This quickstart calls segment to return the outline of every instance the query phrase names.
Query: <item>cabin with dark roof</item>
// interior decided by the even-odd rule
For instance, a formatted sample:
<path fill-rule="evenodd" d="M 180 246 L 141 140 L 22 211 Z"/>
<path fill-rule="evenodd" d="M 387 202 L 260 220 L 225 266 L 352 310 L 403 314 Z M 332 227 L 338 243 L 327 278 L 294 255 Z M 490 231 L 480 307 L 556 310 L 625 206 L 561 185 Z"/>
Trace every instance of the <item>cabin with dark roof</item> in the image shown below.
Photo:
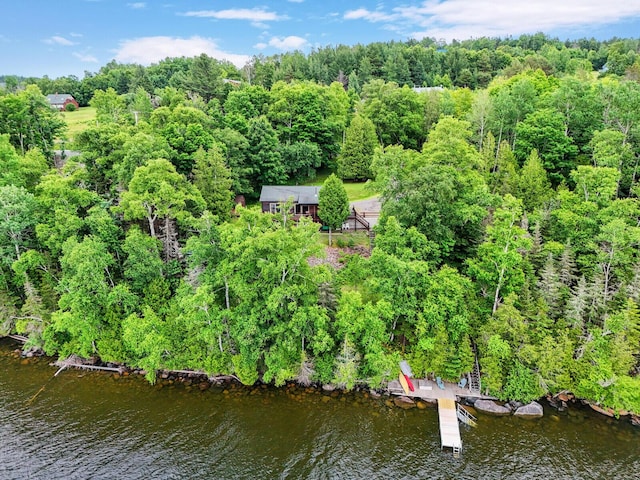
<path fill-rule="evenodd" d="M 71 103 L 75 105 L 76 109 L 80 106 L 79 105 L 72 95 L 68 94 L 50 94 L 46 96 L 51 107 L 61 111 L 65 110 L 67 105 Z"/>
<path fill-rule="evenodd" d="M 284 204 L 291 201 L 291 210 L 296 220 L 303 216 L 311 217 L 315 222 L 322 223 L 317 215 L 318 211 L 320 186 L 263 186 L 260 197 L 260 202 L 262 206 L 262 212 L 269 213 L 279 213 Z"/>

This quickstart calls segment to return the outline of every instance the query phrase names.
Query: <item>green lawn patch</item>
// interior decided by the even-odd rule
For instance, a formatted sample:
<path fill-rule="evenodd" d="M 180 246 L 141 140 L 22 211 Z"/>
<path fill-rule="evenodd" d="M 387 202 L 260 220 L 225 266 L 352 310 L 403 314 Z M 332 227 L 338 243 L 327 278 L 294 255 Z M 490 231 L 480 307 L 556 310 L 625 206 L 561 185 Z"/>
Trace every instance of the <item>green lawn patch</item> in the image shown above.
<path fill-rule="evenodd" d="M 347 181 L 343 183 L 350 202 L 362 200 L 375 197 L 376 193 L 369 190 L 368 182 L 351 182 Z M 311 186 L 321 186 L 327 178 L 331 175 L 331 171 L 327 169 L 323 169 L 318 171 L 315 177 L 304 182 L 300 185 Z"/>
<path fill-rule="evenodd" d="M 69 128 L 66 130 L 68 141 L 72 142 L 77 134 L 85 130 L 91 126 L 95 125 L 96 111 L 94 107 L 82 107 L 77 110 L 72 112 L 62 112 L 62 115 Z"/>

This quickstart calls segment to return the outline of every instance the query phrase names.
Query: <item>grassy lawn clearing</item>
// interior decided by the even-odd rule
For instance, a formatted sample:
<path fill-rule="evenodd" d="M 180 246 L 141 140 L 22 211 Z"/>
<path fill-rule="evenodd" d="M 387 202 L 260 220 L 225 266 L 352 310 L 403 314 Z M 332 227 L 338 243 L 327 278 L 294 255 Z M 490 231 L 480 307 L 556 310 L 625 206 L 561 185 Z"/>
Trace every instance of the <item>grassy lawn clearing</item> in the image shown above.
<path fill-rule="evenodd" d="M 367 189 L 368 182 L 344 182 L 344 186 L 350 202 L 352 202 L 371 198 L 376 196 L 376 194 Z M 316 177 L 305 182 L 301 185 L 310 186 L 321 186 L 332 172 L 328 170 L 324 169 L 318 171 Z"/>
<path fill-rule="evenodd" d="M 71 112 L 62 112 L 63 117 L 68 126 L 67 133 L 68 139 L 71 143 L 77 134 L 83 131 L 89 127 L 95 124 L 96 112 L 95 108 L 91 107 L 82 107 L 75 111 Z"/>

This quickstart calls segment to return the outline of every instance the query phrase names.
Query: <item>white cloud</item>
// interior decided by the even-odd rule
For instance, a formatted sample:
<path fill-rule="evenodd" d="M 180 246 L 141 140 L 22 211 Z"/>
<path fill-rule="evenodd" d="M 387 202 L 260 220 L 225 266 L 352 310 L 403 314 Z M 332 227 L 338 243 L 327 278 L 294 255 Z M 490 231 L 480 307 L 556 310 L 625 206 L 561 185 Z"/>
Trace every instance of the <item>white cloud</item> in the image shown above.
<path fill-rule="evenodd" d="M 80 60 L 80 61 L 90 63 L 98 63 L 98 59 L 94 56 L 90 54 L 78 52 L 73 52 L 72 55 Z"/>
<path fill-rule="evenodd" d="M 146 65 L 157 62 L 168 57 L 193 57 L 203 53 L 220 60 L 227 60 L 239 67 L 244 65 L 251 57 L 244 55 L 228 53 L 220 50 L 212 39 L 195 36 L 187 38 L 161 36 L 145 37 L 122 41 L 115 57 L 118 62 L 127 63 L 136 63 Z"/>
<path fill-rule="evenodd" d="M 255 44 L 253 48 L 260 50 L 262 50 L 268 47 L 268 44 L 264 43 L 265 42 L 261 42 L 256 44 Z"/>
<path fill-rule="evenodd" d="M 83 37 L 83 34 L 74 32 L 72 32 L 68 34 L 72 37 L 78 38 L 81 37 Z"/>
<path fill-rule="evenodd" d="M 291 3 L 302 3 L 305 1 L 303 0 L 287 0 Z"/>
<path fill-rule="evenodd" d="M 135 2 L 133 3 L 129 3 L 126 5 L 130 8 L 135 9 L 143 9 L 146 7 L 146 3 L 144 2 Z"/>
<path fill-rule="evenodd" d="M 256 28 L 259 28 L 264 30 L 269 29 L 269 25 L 261 22 L 251 22 L 251 25 Z"/>
<path fill-rule="evenodd" d="M 184 16 L 204 18 L 212 18 L 222 20 L 245 20 L 253 22 L 260 22 L 275 21 L 284 19 L 285 17 L 280 16 L 276 13 L 259 8 L 247 9 L 239 8 L 241 9 L 211 10 L 194 11 L 184 12 Z"/>
<path fill-rule="evenodd" d="M 48 44 L 66 46 L 71 46 L 76 45 L 76 43 L 63 37 L 59 36 L 52 36 L 52 37 L 45 39 L 44 42 Z"/>
<path fill-rule="evenodd" d="M 601 0 L 427 0 L 384 11 L 380 9 L 373 11 L 362 8 L 348 11 L 342 16 L 346 20 L 363 20 L 373 23 L 384 23 L 386 28 L 401 32 L 408 36 L 419 38 L 425 36 L 448 40 L 487 36 L 506 36 L 539 31 L 549 32 L 556 29 L 567 28 L 591 27 L 619 21 L 629 17 L 640 17 L 640 2 L 616 2 L 604 4 Z"/>
<path fill-rule="evenodd" d="M 344 15 L 344 20 L 357 20 L 361 19 L 369 21 L 373 23 L 388 21 L 392 21 L 398 18 L 398 15 L 387 14 L 383 12 L 379 11 L 371 11 L 364 8 L 359 8 L 359 9 L 347 11 Z"/>
<path fill-rule="evenodd" d="M 304 47 L 308 44 L 307 40 L 301 37 L 295 36 L 288 36 L 283 38 L 277 37 L 273 37 L 268 41 L 269 46 L 271 46 L 280 50 L 291 50 L 300 49 Z"/>

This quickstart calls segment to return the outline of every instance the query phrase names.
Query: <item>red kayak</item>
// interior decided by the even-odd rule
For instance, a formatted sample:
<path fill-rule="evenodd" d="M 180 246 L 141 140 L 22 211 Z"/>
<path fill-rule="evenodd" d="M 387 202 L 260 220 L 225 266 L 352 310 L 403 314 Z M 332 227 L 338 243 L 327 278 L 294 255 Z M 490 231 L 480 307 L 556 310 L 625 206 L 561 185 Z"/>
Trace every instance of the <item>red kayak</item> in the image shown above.
<path fill-rule="evenodd" d="M 412 392 L 415 390 L 413 385 L 409 377 L 405 373 L 404 376 L 407 382 L 409 390 Z"/>

